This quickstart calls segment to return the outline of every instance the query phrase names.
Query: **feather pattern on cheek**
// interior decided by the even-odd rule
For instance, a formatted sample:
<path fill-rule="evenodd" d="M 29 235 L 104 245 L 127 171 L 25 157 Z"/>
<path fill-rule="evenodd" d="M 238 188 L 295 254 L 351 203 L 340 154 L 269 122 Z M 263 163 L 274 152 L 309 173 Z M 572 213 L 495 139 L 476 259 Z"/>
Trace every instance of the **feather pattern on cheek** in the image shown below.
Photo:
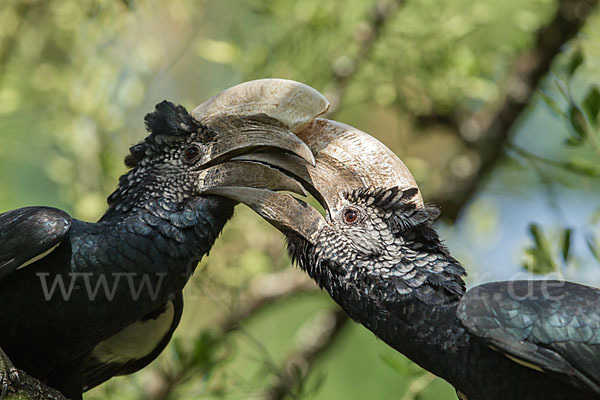
<path fill-rule="evenodd" d="M 385 249 L 385 242 L 379 239 L 381 239 L 383 233 L 379 228 L 377 222 L 367 217 L 360 225 L 355 225 L 343 227 L 341 230 L 343 235 L 348 242 L 348 245 L 358 254 L 368 257 L 375 257 L 384 253 Z"/>
<path fill-rule="evenodd" d="M 398 252 L 399 248 L 404 242 L 403 235 L 415 227 L 428 224 L 438 216 L 439 212 L 434 208 L 429 207 L 421 208 L 417 207 L 413 201 L 418 192 L 417 188 L 404 190 L 397 187 L 391 188 L 374 188 L 370 187 L 353 190 L 345 195 L 344 204 L 340 206 L 341 210 L 333 219 L 335 226 L 344 239 L 357 255 L 372 258 L 385 256 L 390 260 L 401 256 Z M 348 216 L 350 212 L 350 222 Z"/>

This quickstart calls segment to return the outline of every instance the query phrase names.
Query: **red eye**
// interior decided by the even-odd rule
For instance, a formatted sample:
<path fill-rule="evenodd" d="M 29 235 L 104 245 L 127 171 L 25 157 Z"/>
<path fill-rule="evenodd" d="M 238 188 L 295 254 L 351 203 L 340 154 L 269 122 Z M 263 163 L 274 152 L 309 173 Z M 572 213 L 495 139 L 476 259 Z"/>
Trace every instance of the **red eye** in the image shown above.
<path fill-rule="evenodd" d="M 184 150 L 184 157 L 185 161 L 189 163 L 197 161 L 200 155 L 200 150 L 197 145 L 192 145 Z"/>
<path fill-rule="evenodd" d="M 358 214 L 357 210 L 353 209 L 347 209 L 344 213 L 344 218 L 345 222 L 351 224 L 357 221 L 358 219 Z"/>

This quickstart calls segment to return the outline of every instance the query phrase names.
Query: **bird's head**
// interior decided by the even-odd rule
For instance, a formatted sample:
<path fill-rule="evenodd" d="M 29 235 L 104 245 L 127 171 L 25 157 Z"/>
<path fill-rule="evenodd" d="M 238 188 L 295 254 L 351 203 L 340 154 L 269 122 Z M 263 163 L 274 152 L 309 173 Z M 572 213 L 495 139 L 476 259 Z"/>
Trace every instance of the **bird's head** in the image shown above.
<path fill-rule="evenodd" d="M 303 129 L 317 116 L 326 111 L 329 105 L 326 99 L 315 90 L 298 82 L 276 79 L 265 79 L 240 84 L 221 93 L 188 112 L 183 106 L 177 106 L 167 101 L 157 104 L 155 111 L 146 115 L 145 120 L 149 135 L 141 142 L 131 147 L 125 163 L 131 169 L 120 178 L 119 187 L 108 199 L 112 213 L 118 213 L 143 208 L 184 208 L 190 201 L 207 196 L 206 190 L 222 186 L 236 186 L 285 190 L 302 194 L 302 188 L 298 183 L 278 170 L 263 163 L 235 160 L 239 156 L 259 151 L 265 153 L 296 154 L 301 163 L 315 164 L 310 150 L 294 133 Z"/>
<path fill-rule="evenodd" d="M 424 204 L 416 183 L 409 170 L 393 152 L 370 135 L 344 124 L 319 118 L 298 134 L 311 149 L 317 162 L 315 166 L 284 161 L 279 155 L 261 156 L 261 161 L 276 165 L 299 180 L 322 205 L 326 213 L 325 218 L 313 207 L 288 194 L 253 188 L 215 188 L 210 191 L 246 204 L 287 236 L 290 255 L 323 287 L 327 288 L 332 295 L 343 287 L 357 293 L 367 293 L 382 300 L 389 300 L 413 295 L 429 303 L 442 303 L 456 300 L 465 292 L 462 277 L 466 271 L 452 258 L 431 225 L 439 214 L 438 209 Z M 246 159 L 258 159 L 256 155 L 247 155 Z"/>

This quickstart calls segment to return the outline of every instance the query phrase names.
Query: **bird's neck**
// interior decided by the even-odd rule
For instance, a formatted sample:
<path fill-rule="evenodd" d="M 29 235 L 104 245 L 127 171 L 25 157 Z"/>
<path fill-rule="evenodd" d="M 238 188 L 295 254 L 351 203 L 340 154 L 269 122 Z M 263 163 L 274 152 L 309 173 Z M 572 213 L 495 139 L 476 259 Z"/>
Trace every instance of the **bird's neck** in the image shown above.
<path fill-rule="evenodd" d="M 388 301 L 367 300 L 362 296 L 356 294 L 338 302 L 350 315 L 354 319 L 360 322 L 384 342 L 423 368 L 451 382 L 455 380 L 453 375 L 456 365 L 465 354 L 464 350 L 469 346 L 470 337 L 456 317 L 457 301 L 439 305 L 431 305 L 411 296 L 401 299 L 396 299 Z"/>
<path fill-rule="evenodd" d="M 397 276 L 391 268 L 385 274 L 373 273 L 373 268 L 361 268 L 359 263 L 350 266 L 338 264 L 319 257 L 317 250 L 302 239 L 288 241 L 290 254 L 297 262 L 346 312 L 351 318 L 361 323 L 386 343 L 426 369 L 442 377 L 449 370 L 460 354 L 460 348 L 468 338 L 456 317 L 456 307 L 464 292 L 464 270 L 434 236 L 434 243 L 422 243 L 411 250 L 416 276 L 411 269 L 404 277 Z M 406 284 L 412 278 L 405 278 L 408 274 L 418 279 Z M 404 263 L 400 266 L 406 270 L 406 260 L 402 259 Z M 422 265 L 426 261 L 432 265 Z"/>
<path fill-rule="evenodd" d="M 465 352 L 461 350 L 468 346 L 469 337 L 456 317 L 459 296 L 448 296 L 439 286 L 432 289 L 441 292 L 436 294 L 439 299 L 445 299 L 438 304 L 430 304 L 421 299 L 414 293 L 406 295 L 386 296 L 383 292 L 373 295 L 377 291 L 382 289 L 389 293 L 390 286 L 381 287 L 364 282 L 360 285 L 347 285 L 340 282 L 334 282 L 327 289 L 336 302 L 355 320 L 361 323 L 387 344 L 427 370 L 449 381 L 453 381 L 453 377 L 448 375 Z"/>
<path fill-rule="evenodd" d="M 164 257 L 177 265 L 193 263 L 193 268 L 203 255 L 207 254 L 222 230 L 226 222 L 232 217 L 235 203 L 230 200 L 214 196 L 193 198 L 181 204 L 176 204 L 164 199 L 152 199 L 130 210 L 124 210 L 111 207 L 98 223 L 116 227 L 154 246 Z"/>

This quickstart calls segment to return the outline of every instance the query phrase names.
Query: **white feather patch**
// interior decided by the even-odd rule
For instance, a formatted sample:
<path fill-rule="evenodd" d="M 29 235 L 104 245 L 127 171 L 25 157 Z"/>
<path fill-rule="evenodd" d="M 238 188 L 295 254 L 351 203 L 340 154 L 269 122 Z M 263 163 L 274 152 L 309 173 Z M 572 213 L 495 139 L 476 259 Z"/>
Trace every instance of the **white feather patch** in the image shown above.
<path fill-rule="evenodd" d="M 106 363 L 113 362 L 122 363 L 143 358 L 151 353 L 168 333 L 172 324 L 175 311 L 173 302 L 169 301 L 165 311 L 156 318 L 143 321 L 138 321 L 130 325 L 111 337 L 99 343 L 94 349 L 91 356 L 101 362 Z"/>

